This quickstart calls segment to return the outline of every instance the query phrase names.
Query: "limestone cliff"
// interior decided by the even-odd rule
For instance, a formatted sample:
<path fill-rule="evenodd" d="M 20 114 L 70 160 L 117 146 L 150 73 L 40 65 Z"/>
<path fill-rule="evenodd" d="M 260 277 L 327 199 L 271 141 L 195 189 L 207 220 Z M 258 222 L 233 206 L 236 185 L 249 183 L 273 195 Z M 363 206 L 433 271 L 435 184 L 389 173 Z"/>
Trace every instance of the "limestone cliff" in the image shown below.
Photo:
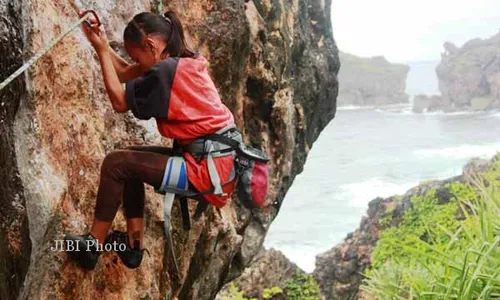
<path fill-rule="evenodd" d="M 175 296 L 181 299 L 212 299 L 223 284 L 239 275 L 261 248 L 267 229 L 277 213 L 286 192 L 303 166 L 309 150 L 321 131 L 334 116 L 338 89 L 337 76 L 339 63 L 330 21 L 331 1 L 309 0 L 246 1 L 236 0 L 209 0 L 197 1 L 173 0 L 163 2 L 165 7 L 176 11 L 184 23 L 190 40 L 210 62 L 211 72 L 224 101 L 233 112 L 247 142 L 267 150 L 272 158 L 272 180 L 267 209 L 250 213 L 234 202 L 219 211 L 212 207 L 188 232 L 181 230 L 178 207 L 174 207 L 173 232 L 181 273 L 176 277 L 172 261 L 165 251 L 162 227 L 162 198 L 148 190 L 146 209 L 146 231 L 145 246 L 151 253 L 136 272 L 126 269 L 113 253 L 105 253 L 94 272 L 84 272 L 67 259 L 65 253 L 49 251 L 56 239 L 61 239 L 65 231 L 84 232 L 92 219 L 101 162 L 106 153 L 114 149 L 132 145 L 169 143 L 158 135 L 153 121 L 139 123 L 128 113 L 124 115 L 114 113 L 105 94 L 98 63 L 92 50 L 79 30 L 68 36 L 26 74 L 0 93 L 0 208 L 0 299 L 169 299 Z M 0 0 L 0 76 L 4 79 L 51 39 L 77 19 L 68 0 Z M 128 20 L 138 12 L 156 10 L 158 2 L 122 0 L 118 1 L 81 0 L 81 9 L 95 9 L 101 17 L 112 45 L 121 51 L 121 34 Z M 123 229 L 124 221 L 121 213 L 113 227 Z"/>
<path fill-rule="evenodd" d="M 439 81 L 439 88 L 441 92 L 442 98 L 440 106 L 448 110 L 483 110 L 500 108 L 500 32 L 498 34 L 488 39 L 475 39 L 468 42 L 460 48 L 448 42 L 444 44 L 445 51 L 442 55 L 441 61 L 436 70 Z"/>
<path fill-rule="evenodd" d="M 339 106 L 346 106 L 350 105 L 359 106 L 377 106 L 402 103 L 407 103 L 410 97 L 405 93 L 406 87 L 406 81 L 409 70 L 409 66 L 398 64 L 391 64 L 383 57 L 362 58 L 346 53 L 340 53 L 340 59 L 342 66 L 339 73 L 339 80 L 340 84 L 339 95 Z"/>

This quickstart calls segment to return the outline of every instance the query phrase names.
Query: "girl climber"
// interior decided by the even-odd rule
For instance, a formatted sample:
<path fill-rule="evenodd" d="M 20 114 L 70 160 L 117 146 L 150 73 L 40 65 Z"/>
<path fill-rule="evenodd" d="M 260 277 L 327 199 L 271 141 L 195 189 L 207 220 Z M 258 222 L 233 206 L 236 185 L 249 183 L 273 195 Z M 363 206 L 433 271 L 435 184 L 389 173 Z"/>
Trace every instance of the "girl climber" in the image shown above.
<path fill-rule="evenodd" d="M 146 120 L 155 117 L 160 135 L 173 139 L 180 149 L 186 149 L 197 138 L 220 131 L 234 124 L 233 114 L 222 102 L 207 69 L 207 59 L 189 50 L 186 43 L 181 23 L 174 12 L 168 11 L 164 16 L 146 12 L 138 14 L 126 26 L 123 37 L 126 51 L 135 63 L 129 64 L 111 49 L 103 29 L 94 21 L 91 26 L 84 25 L 83 30 L 98 55 L 107 92 L 114 110 L 120 113 L 131 111 L 136 118 Z M 94 269 L 102 249 L 92 245 L 112 243 L 119 243 L 119 247 L 113 247 L 125 265 L 130 268 L 139 267 L 143 254 L 145 182 L 157 190 L 162 184 L 167 162 L 173 154 L 171 148 L 143 146 L 113 151 L 106 155 L 102 164 L 94 218 L 90 231 L 82 235 L 66 234 L 65 241 L 79 247 L 80 251 L 68 251 L 69 256 L 78 262 L 82 268 L 90 270 Z M 186 161 L 189 186 L 196 191 L 206 191 L 214 187 L 206 157 L 185 150 L 181 154 Z M 217 207 L 223 207 L 235 185 L 232 179 L 234 155 L 227 155 L 213 158 L 220 181 L 227 183 L 222 186 L 222 193 L 204 194 L 203 199 Z M 127 232 L 109 231 L 122 200 L 127 222 Z"/>

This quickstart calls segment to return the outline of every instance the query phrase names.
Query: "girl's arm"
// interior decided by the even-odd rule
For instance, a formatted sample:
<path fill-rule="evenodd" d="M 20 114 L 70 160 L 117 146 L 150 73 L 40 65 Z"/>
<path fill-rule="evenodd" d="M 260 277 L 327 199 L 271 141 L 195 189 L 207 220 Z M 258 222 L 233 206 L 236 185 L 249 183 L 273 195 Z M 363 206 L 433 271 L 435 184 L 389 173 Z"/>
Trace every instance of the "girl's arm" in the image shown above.
<path fill-rule="evenodd" d="M 109 46 L 109 50 L 111 57 L 113 66 L 116 72 L 121 83 L 123 83 L 136 78 L 143 74 L 147 70 L 143 70 L 138 64 L 130 64 L 124 59 L 120 56 Z"/>
<path fill-rule="evenodd" d="M 113 65 L 115 69 L 118 74 L 122 72 L 123 72 L 124 69 L 130 65 L 127 61 L 117 54 L 111 46 L 110 45 L 108 46 L 111 56 Z"/>
<path fill-rule="evenodd" d="M 114 110 L 122 113 L 128 111 L 128 107 L 126 99 L 125 90 L 122 85 L 113 64 L 112 55 L 107 47 L 98 51 L 98 55 L 100 62 L 104 81 L 107 92 Z"/>
<path fill-rule="evenodd" d="M 94 21 L 92 25 L 90 26 L 83 24 L 82 29 L 96 51 L 98 55 L 100 62 L 104 81 L 107 92 L 114 110 L 117 112 L 124 112 L 128 111 L 128 103 L 127 105 L 125 90 L 121 83 L 117 72 L 113 64 L 113 60 L 110 47 L 104 30 Z"/>

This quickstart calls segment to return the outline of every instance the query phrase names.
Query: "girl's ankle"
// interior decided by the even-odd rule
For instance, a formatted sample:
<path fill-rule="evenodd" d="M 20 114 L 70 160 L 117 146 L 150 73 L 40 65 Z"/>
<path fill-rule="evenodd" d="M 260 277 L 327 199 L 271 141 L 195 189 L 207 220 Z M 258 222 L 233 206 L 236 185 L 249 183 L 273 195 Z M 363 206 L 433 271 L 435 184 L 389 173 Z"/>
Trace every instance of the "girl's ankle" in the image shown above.
<path fill-rule="evenodd" d="M 131 248 L 134 249 L 138 248 L 139 249 L 143 249 L 143 241 L 142 236 L 140 232 L 134 232 L 131 234 L 128 233 L 128 241 Z"/>

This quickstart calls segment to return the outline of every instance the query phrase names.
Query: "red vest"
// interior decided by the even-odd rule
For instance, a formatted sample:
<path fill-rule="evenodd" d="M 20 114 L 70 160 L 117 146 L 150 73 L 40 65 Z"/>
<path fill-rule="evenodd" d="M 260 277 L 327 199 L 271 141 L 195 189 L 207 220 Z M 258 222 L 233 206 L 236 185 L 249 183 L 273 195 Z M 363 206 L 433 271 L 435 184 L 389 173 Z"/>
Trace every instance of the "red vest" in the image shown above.
<path fill-rule="evenodd" d="M 209 74 L 207 66 L 209 62 L 203 57 L 199 56 L 194 58 L 167 58 L 156 65 L 142 77 L 127 82 L 126 87 L 127 100 L 129 107 L 137 118 L 143 119 L 156 118 L 158 129 L 163 136 L 177 140 L 181 144 L 188 143 L 192 140 L 215 132 L 234 123 L 234 118 L 230 110 L 222 103 L 218 92 Z M 212 188 L 206 158 L 199 163 L 189 154 L 185 154 L 188 172 L 188 181 L 199 191 L 204 191 Z M 227 181 L 233 167 L 233 159 L 231 155 L 214 159 L 222 184 Z M 217 207 L 221 207 L 226 204 L 228 197 L 209 195 L 204 195 L 205 199 Z M 224 192 L 231 193 L 235 182 L 223 188 Z"/>

